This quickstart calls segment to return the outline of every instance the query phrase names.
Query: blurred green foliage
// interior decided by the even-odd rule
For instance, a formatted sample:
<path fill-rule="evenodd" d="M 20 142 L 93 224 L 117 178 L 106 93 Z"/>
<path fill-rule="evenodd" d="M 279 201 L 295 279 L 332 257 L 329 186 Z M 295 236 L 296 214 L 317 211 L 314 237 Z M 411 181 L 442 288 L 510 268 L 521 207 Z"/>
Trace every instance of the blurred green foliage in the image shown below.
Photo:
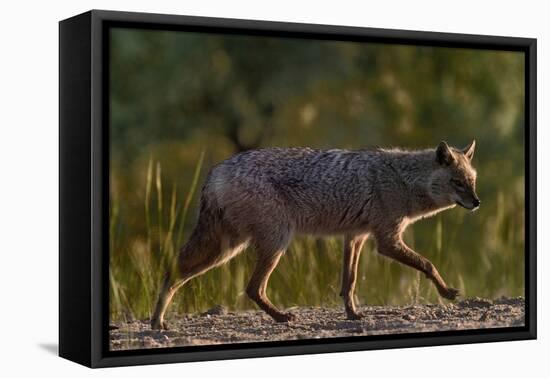
<path fill-rule="evenodd" d="M 478 141 L 474 164 L 478 171 L 478 192 L 483 203 L 476 214 L 458 208 L 413 225 L 406 233 L 407 242 L 434 262 L 450 285 L 460 288 L 468 296 L 524 295 L 524 54 L 515 52 L 213 34 L 122 29 L 111 29 L 111 101 L 110 118 L 111 158 L 111 316 L 149 317 L 166 260 L 177 251 L 194 225 L 200 187 L 209 167 L 239 151 L 270 146 L 306 146 L 320 148 L 362 148 L 375 145 L 414 148 L 434 147 L 442 139 L 461 148 L 474 138 Z M 291 246 L 270 280 L 269 293 L 277 305 L 340 305 L 339 290 L 342 250 L 340 238 L 317 239 L 300 236 Z M 363 304 L 396 304 L 440 300 L 431 284 L 410 269 L 376 255 L 372 240 L 365 248 L 361 260 L 357 296 Z M 179 292 L 171 309 L 183 312 L 201 311 L 220 303 L 238 309 L 255 307 L 242 295 L 255 257 L 249 251 L 227 264 L 192 281 Z"/>

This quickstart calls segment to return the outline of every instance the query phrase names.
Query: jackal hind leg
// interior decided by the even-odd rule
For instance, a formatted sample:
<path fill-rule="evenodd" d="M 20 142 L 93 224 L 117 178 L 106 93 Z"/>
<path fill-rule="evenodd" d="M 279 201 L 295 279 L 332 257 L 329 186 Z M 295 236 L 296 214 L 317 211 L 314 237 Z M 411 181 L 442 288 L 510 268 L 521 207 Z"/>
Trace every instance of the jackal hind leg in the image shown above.
<path fill-rule="evenodd" d="M 422 272 L 433 282 L 437 289 L 439 294 L 446 299 L 453 300 L 460 294 L 459 290 L 452 288 L 447 285 L 434 265 L 431 261 L 417 253 L 409 247 L 401 240 L 396 240 L 382 236 L 377 237 L 378 250 L 380 254 L 391 258 L 403 264 L 414 268 Z"/>
<path fill-rule="evenodd" d="M 355 286 L 357 279 L 357 273 L 359 260 L 362 247 L 368 235 L 352 236 L 346 234 L 344 242 L 344 265 L 343 270 L 341 296 L 343 297 L 347 318 L 350 320 L 355 320 L 363 318 L 356 310 L 355 303 Z"/>
<path fill-rule="evenodd" d="M 166 311 L 168 306 L 172 299 L 175 293 L 185 282 L 181 280 L 177 280 L 177 281 L 173 283 L 171 277 L 171 272 L 167 272 L 163 281 L 155 309 L 154 313 L 151 319 L 151 328 L 159 330 L 168 330 L 167 324 L 164 320 L 164 315 Z"/>
<path fill-rule="evenodd" d="M 277 322 L 288 322 L 294 320 L 294 316 L 289 313 L 283 312 L 273 305 L 267 296 L 266 291 L 269 278 L 287 248 L 293 233 L 287 224 L 264 224 L 256 226 L 253 233 L 252 243 L 255 248 L 257 259 L 255 267 L 248 284 L 246 290 L 247 295 L 263 310 Z"/>
<path fill-rule="evenodd" d="M 175 293 L 186 283 L 193 278 L 200 275 L 232 258 L 244 248 L 237 243 L 222 249 L 220 245 L 214 245 L 210 246 L 202 245 L 194 240 L 191 240 L 181 251 L 177 259 L 177 267 L 166 273 L 165 278 L 159 296 L 154 313 L 151 319 L 151 329 L 168 329 L 166 322 L 164 320 L 165 313 Z"/>
<path fill-rule="evenodd" d="M 288 322 L 294 320 L 294 315 L 280 311 L 278 308 L 273 305 L 267 296 L 266 291 L 268 281 L 271 274 L 275 268 L 284 252 L 284 250 L 280 250 L 268 255 L 259 255 L 256 265 L 246 289 L 247 294 L 256 304 L 276 321 L 279 322 Z"/>

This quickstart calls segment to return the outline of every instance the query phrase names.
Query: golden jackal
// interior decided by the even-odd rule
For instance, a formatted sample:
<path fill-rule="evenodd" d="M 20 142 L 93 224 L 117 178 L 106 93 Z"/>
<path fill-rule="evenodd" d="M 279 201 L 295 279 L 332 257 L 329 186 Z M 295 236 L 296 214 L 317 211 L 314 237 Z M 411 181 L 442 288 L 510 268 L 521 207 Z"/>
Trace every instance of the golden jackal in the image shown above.
<path fill-rule="evenodd" d="M 335 149 L 329 150 L 316 150 L 308 148 L 274 148 L 247 151 L 236 155 L 212 168 L 203 187 L 197 224 L 188 241 L 181 250 L 177 259 L 176 269 L 166 274 L 151 323 L 152 328 L 165 330 L 164 313 L 176 290 L 193 278 L 231 259 L 250 245 L 257 252 L 257 264 L 245 291 L 254 302 L 278 322 L 293 320 L 292 314 L 279 311 L 267 298 L 266 289 L 269 278 L 295 233 L 324 235 L 341 234 L 345 237 L 343 278 L 341 291 L 348 319 L 361 318 L 354 305 L 354 289 L 360 252 L 368 234 L 376 239 L 378 252 L 424 273 L 435 285 L 440 295 L 451 300 L 456 298 L 458 291 L 448 286 L 432 263 L 408 247 L 402 240 L 402 234 L 407 226 L 417 220 L 458 205 L 470 210 L 478 209 L 480 202 L 475 192 L 476 172 L 471 163 L 475 148 L 475 140 L 463 150 L 451 147 L 442 141 L 435 150 L 405 151 L 394 149 L 381 149 L 352 151 Z"/>

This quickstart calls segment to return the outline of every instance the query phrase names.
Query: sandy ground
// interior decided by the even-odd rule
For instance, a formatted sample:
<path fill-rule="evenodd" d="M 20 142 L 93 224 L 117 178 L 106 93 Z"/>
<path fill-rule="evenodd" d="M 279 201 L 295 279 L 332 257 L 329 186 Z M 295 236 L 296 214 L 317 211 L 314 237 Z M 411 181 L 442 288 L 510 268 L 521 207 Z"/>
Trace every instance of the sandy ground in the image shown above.
<path fill-rule="evenodd" d="M 179 316 L 168 320 L 170 329 L 165 331 L 152 331 L 147 320 L 127 322 L 115 322 L 110 325 L 111 350 L 153 348 L 213 344 L 321 338 L 437 331 L 524 326 L 525 303 L 523 298 L 502 298 L 493 301 L 477 298 L 473 298 L 450 304 L 405 306 L 401 307 L 364 306 L 359 309 L 365 317 L 360 320 L 346 320 L 343 308 L 296 308 L 288 309 L 296 316 L 296 320 L 287 324 L 275 323 L 262 311 L 230 312 L 222 306 L 218 306 L 204 313 Z"/>

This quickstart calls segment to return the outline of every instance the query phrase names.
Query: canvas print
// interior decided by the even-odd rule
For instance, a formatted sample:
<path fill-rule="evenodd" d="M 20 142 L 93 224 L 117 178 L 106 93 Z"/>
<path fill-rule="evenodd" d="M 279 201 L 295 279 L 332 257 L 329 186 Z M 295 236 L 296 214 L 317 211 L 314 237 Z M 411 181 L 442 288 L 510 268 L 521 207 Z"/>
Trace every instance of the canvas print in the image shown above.
<path fill-rule="evenodd" d="M 109 347 L 111 351 L 315 339 L 520 327 L 525 325 L 525 57 L 523 52 L 251 35 L 113 27 L 109 32 L 109 294 Z"/>

